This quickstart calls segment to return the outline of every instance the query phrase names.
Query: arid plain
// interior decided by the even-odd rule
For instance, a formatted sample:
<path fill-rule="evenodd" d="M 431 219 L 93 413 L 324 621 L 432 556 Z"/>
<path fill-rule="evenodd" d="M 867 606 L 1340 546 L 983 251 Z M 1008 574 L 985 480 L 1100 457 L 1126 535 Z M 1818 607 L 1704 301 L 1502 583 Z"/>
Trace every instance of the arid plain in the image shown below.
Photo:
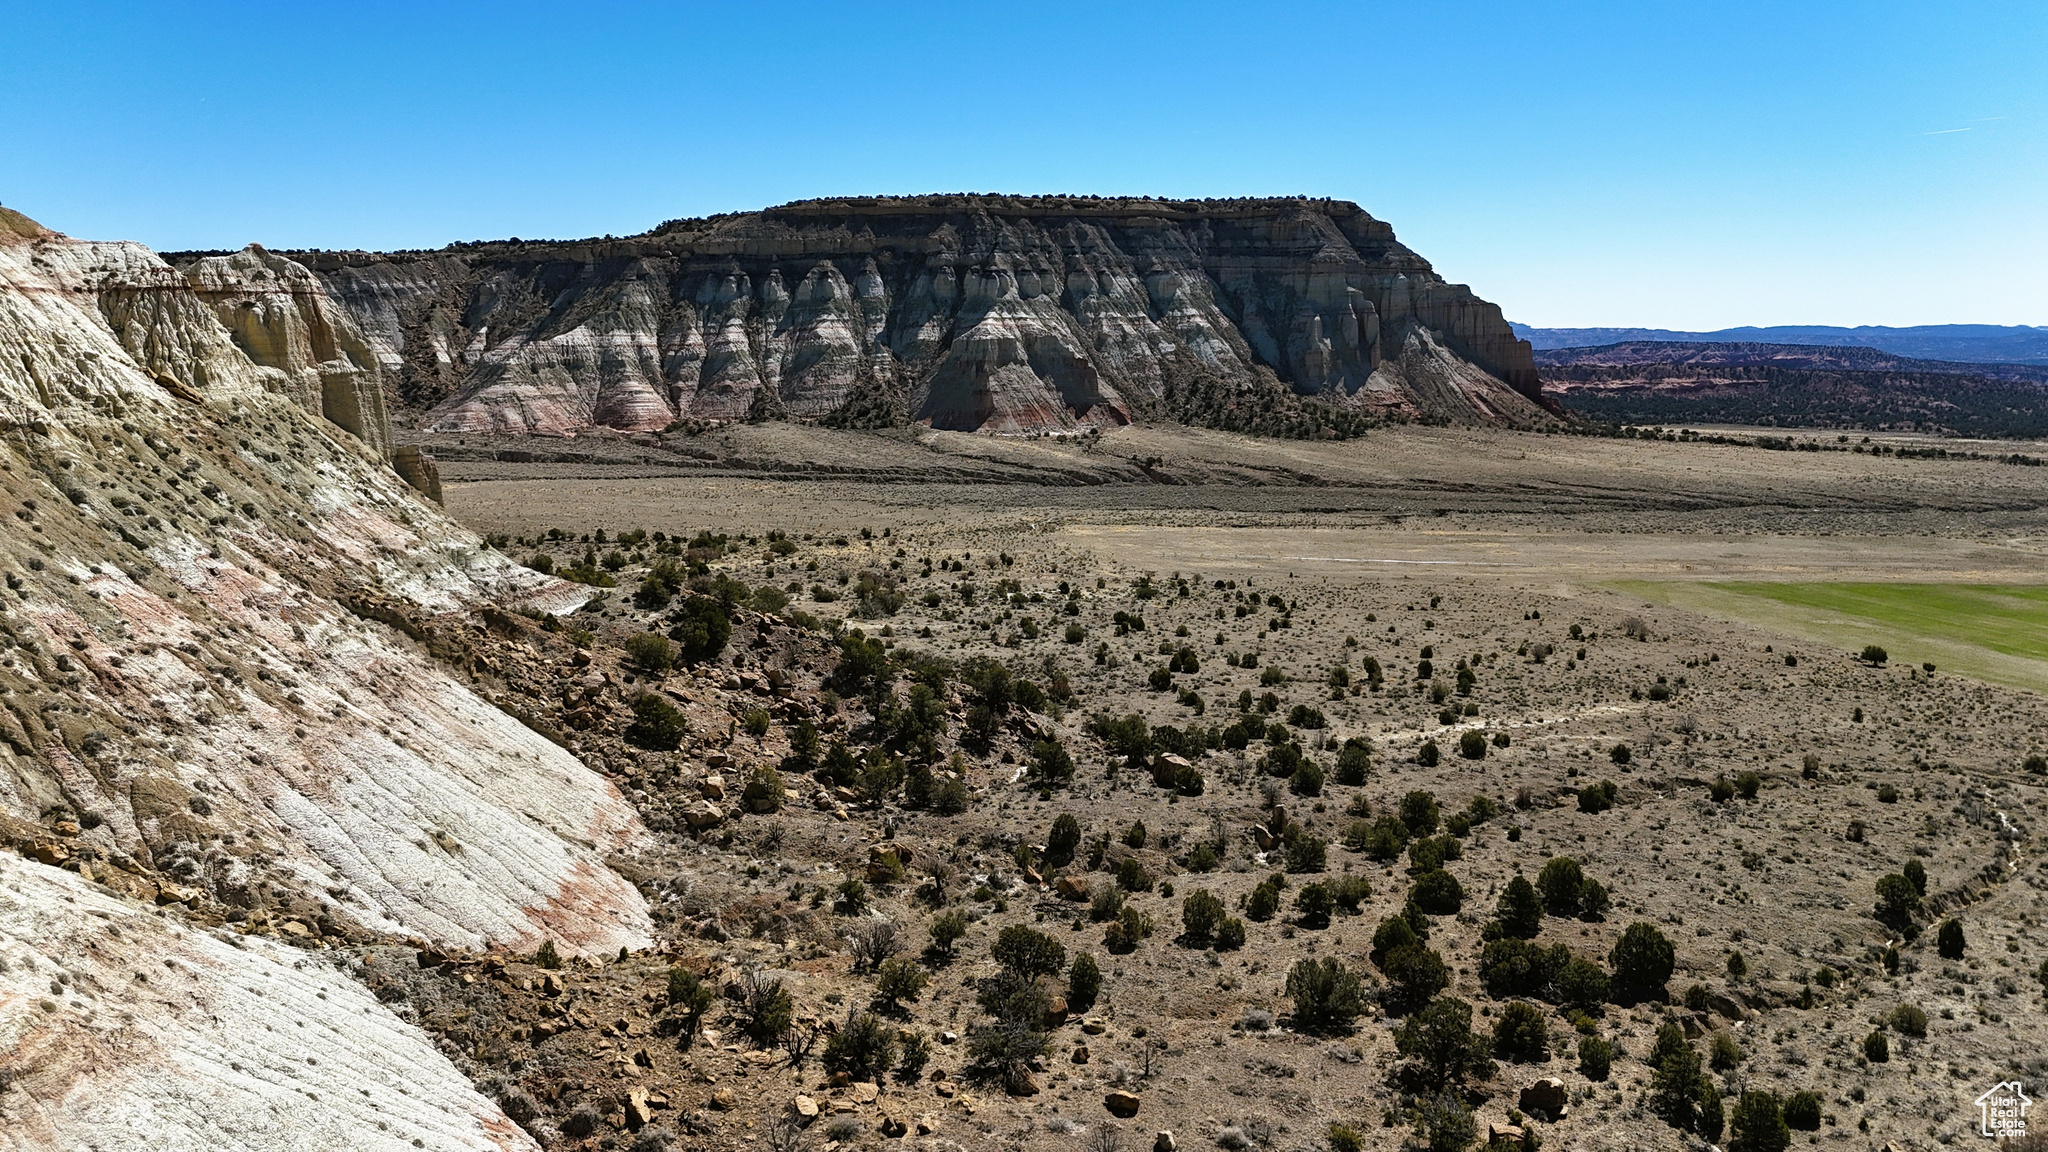
<path fill-rule="evenodd" d="M 913 1138 L 974 1147 L 1150 1146 L 1167 1130 L 1180 1147 L 1309 1147 L 1339 1126 L 1369 1147 L 1398 1147 L 1443 1122 L 1400 1034 L 1419 1008 L 1374 937 L 1407 914 L 1500 1063 L 1461 1079 L 1478 1131 L 1559 1148 L 1683 1147 L 1693 1137 L 1658 1118 L 1655 1037 L 1669 1023 L 1695 1044 L 1731 1109 L 1749 1089 L 1817 1097 L 1819 1122 L 1793 1139 L 1858 1150 L 1977 1139 L 1975 1097 L 2001 1080 L 2041 1078 L 2048 876 L 2035 846 L 2048 808 L 2048 700 L 2031 595 L 2048 579 L 2048 470 L 1997 460 L 2038 445 L 1937 443 L 1908 437 L 1794 436 L 1810 449 L 1409 426 L 1343 442 L 1289 442 L 1150 426 L 1079 438 L 1005 439 L 931 432 L 845 433 L 771 423 L 681 436 L 510 442 L 436 437 L 451 512 L 516 556 L 602 557 L 622 531 L 725 535 L 713 573 L 780 593 L 811 628 L 764 628 L 716 667 L 674 672 L 666 683 L 709 705 L 674 758 L 629 752 L 591 733 L 584 759 L 646 785 L 630 792 L 674 858 L 641 861 L 668 899 L 670 950 L 727 982 L 716 1043 L 642 1048 L 633 1031 L 560 1032 L 522 1065 L 561 1099 L 621 1116 L 636 1081 L 767 1135 L 800 1103 L 843 1148 Z M 977 691 L 960 681 L 937 746 L 974 796 L 959 814 L 795 779 L 780 815 L 735 817 L 717 836 L 682 831 L 702 780 L 789 761 L 794 710 L 746 732 L 738 676 L 833 681 L 832 623 L 846 617 L 908 669 L 994 662 L 1046 692 L 1025 720 L 969 737 Z M 800 1014 L 845 1028 L 877 992 L 851 941 L 888 922 L 910 957 L 949 910 L 966 913 L 965 937 L 920 959 L 931 983 L 915 1000 L 875 1000 L 907 1035 L 970 1034 L 1000 930 L 1023 924 L 1101 961 L 1101 992 L 1056 1022 L 1021 1095 L 969 1081 L 967 1044 L 940 1043 L 922 1074 L 855 1091 L 749 1050 L 743 980 L 784 979 Z M 1543 917 L 1535 942 L 1607 968 L 1629 926 L 1649 923 L 1673 945 L 1675 968 L 1661 994 L 1592 1005 L 1503 976 L 1489 944 L 1504 891 L 1569 856 L 1612 904 Z M 1769 591 L 1869 584 L 1993 588 L 2017 613 L 1970 632 Z M 1344 1028 L 1309 1028 L 1290 1014 L 1289 972 L 1303 959 L 1337 959 L 1363 983 L 1365 1011 Z M 616 558 L 617 591 L 576 618 L 598 652 L 614 651 L 657 622 L 631 600 L 645 557 Z M 1394 847 L 1366 836 L 1419 792 L 1459 819 L 1451 858 Z M 1241 948 L 1182 930 L 1188 897 L 1203 890 L 1250 924 Z M 827 738 L 882 742 L 859 700 L 822 693 Z M 1879 879 L 1905 870 L 1919 885 L 1916 923 L 1877 919 Z M 1050 862 L 1047 841 L 1059 816 L 1074 815 L 1094 859 Z M 1542 1056 L 1498 1038 L 1513 1003 L 1536 1004 Z M 1418 917 L 1415 896 L 1433 871 L 1452 875 L 1461 898 Z M 1154 733 L 1142 755 L 1101 722 L 1133 713 Z M 1045 781 L 1040 743 L 1071 752 L 1072 782 Z M 1317 883 L 1350 895 L 1327 913 L 1296 901 Z M 1939 955 L 1936 926 L 1954 918 L 1966 942 L 1959 957 Z M 672 957 L 588 980 L 654 981 Z M 1182 753 L 1201 783 L 1177 788 L 1160 755 Z M 1611 1071 L 1582 1060 L 1586 1037 L 1612 1045 Z M 595 1053 L 618 1061 L 611 1075 L 571 1074 Z M 1569 1104 L 1553 1121 L 1531 1115 L 1553 1090 Z M 841 881 L 881 876 L 850 909 Z"/>

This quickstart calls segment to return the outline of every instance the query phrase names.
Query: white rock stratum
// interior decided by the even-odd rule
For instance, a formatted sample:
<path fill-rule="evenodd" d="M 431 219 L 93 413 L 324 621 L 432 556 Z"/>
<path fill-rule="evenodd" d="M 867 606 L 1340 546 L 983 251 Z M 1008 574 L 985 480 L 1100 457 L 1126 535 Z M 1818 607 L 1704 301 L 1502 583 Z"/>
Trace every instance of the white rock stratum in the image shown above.
<path fill-rule="evenodd" d="M 416 1032 L 308 956 L 256 941 L 241 949 L 158 916 L 150 904 L 194 899 L 259 920 L 287 907 L 322 933 L 339 924 L 455 947 L 532 949 L 547 937 L 572 950 L 602 952 L 649 942 L 649 914 L 637 890 L 605 865 L 645 836 L 633 810 L 602 777 L 474 692 L 452 658 L 385 624 L 391 604 L 426 616 L 489 604 L 566 611 L 584 594 L 511 563 L 387 470 L 371 358 L 300 266 L 259 252 L 180 273 L 137 244 L 75 242 L 0 208 L 0 678 L 0 839 L 45 863 L 5 862 L 0 995 L 0 1147 L 284 1147 L 320 1133 L 319 1146 L 528 1147 L 527 1141 Z M 55 966 L 73 977 L 63 996 L 49 989 Z"/>

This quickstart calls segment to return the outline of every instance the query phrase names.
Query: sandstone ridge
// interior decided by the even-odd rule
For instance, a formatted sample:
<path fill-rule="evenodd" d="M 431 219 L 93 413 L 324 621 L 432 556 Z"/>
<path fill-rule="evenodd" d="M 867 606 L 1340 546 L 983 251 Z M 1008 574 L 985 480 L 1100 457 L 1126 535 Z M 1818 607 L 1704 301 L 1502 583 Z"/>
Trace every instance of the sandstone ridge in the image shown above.
<path fill-rule="evenodd" d="M 590 594 L 513 563 L 413 491 L 382 463 L 388 434 L 369 346 L 304 267 L 256 249 L 175 269 L 138 244 L 75 241 L 12 214 L 0 218 L 0 498 L 9 512 L 0 555 L 0 846 L 38 862 L 0 866 L 0 1085 L 0 1148 L 285 1146 L 325 1116 L 331 1147 L 392 1146 L 402 1131 L 445 1147 L 532 1147 L 417 1031 L 356 989 L 333 991 L 281 947 L 246 945 L 245 934 L 326 950 L 350 941 L 396 936 L 444 947 L 533 949 L 545 939 L 586 955 L 646 945 L 652 924 L 642 895 L 606 863 L 647 835 L 630 803 L 568 750 L 495 704 L 476 680 L 468 620 L 478 611 L 569 612 Z M 255 1037 L 285 1032 L 319 1023 L 319 1094 L 347 1098 L 323 1107 L 295 1102 L 312 1061 Z M 31 1008 L 28 972 L 63 994 Z M 273 983 L 278 1003 L 243 998 L 253 981 Z M 158 916 L 176 905 L 189 930 Z"/>
<path fill-rule="evenodd" d="M 1184 201 L 1120 198 L 949 195 L 805 201 L 751 213 L 669 222 L 641 236 L 557 242 L 491 241 L 421 253 L 301 252 L 291 258 L 316 274 L 364 334 L 398 398 L 429 432 L 571 434 L 598 428 L 646 432 L 679 421 L 788 417 L 857 427 L 920 422 L 936 428 L 1015 434 L 1068 432 L 1158 418 L 1243 430 L 1295 431 L 1381 419 L 1526 424 L 1549 418 L 1529 350 L 1492 305 L 1440 277 L 1384 224 L 1350 202 L 1296 198 Z M 193 268 L 219 258 L 187 253 L 173 260 Z"/>

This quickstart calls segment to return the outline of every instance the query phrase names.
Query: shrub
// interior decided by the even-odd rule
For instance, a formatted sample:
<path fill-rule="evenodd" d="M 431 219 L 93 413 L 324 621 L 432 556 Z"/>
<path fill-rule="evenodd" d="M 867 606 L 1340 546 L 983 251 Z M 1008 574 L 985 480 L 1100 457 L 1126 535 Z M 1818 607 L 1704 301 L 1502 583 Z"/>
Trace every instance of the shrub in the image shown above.
<path fill-rule="evenodd" d="M 968 923 L 965 915 L 957 910 L 950 910 L 939 914 L 928 927 L 928 933 L 935 947 L 944 955 L 952 956 L 956 943 L 967 933 Z"/>
<path fill-rule="evenodd" d="M 1884 665 L 1888 660 L 1888 653 L 1883 647 L 1873 644 L 1864 647 L 1860 654 L 1859 659 L 1866 663 L 1873 665 Z"/>
<path fill-rule="evenodd" d="M 632 701 L 635 719 L 623 732 L 624 739 L 634 746 L 653 751 L 676 751 L 688 729 L 688 723 L 683 713 L 660 696 L 652 693 L 642 693 Z"/>
<path fill-rule="evenodd" d="M 1488 1054 L 1486 1042 L 1472 1031 L 1470 1005 L 1454 996 L 1434 1000 L 1403 1023 L 1395 1033 L 1396 1049 L 1412 1062 L 1418 1080 L 1434 1089 L 1455 1083 L 1485 1079 L 1493 1075 L 1495 1067 Z"/>
<path fill-rule="evenodd" d="M 1609 956 L 1609 964 L 1617 990 L 1628 997 L 1645 998 L 1661 993 L 1674 968 L 1675 951 L 1670 941 L 1654 926 L 1642 921 L 1630 925 L 1617 941 Z"/>
<path fill-rule="evenodd" d="M 1304 886 L 1297 894 L 1294 905 L 1304 924 L 1311 927 L 1322 927 L 1328 924 L 1335 905 L 1335 900 L 1328 886 L 1321 883 L 1313 883 Z"/>
<path fill-rule="evenodd" d="M 1424 790 L 1416 790 L 1408 793 L 1402 798 L 1399 808 L 1400 819 L 1411 835 L 1420 837 L 1435 834 L 1440 820 L 1440 808 L 1433 794 Z"/>
<path fill-rule="evenodd" d="M 1612 762 L 1618 765 L 1625 765 L 1631 762 L 1632 756 L 1630 748 L 1624 743 L 1618 743 L 1609 750 L 1609 755 Z"/>
<path fill-rule="evenodd" d="M 677 643 L 679 661 L 693 665 L 713 659 L 722 652 L 730 638 L 731 625 L 726 611 L 715 599 L 694 595 L 686 598 L 673 617 L 669 638 Z"/>
<path fill-rule="evenodd" d="M 1077 952 L 1069 971 L 1068 982 L 1068 998 L 1070 1007 L 1078 1011 L 1093 1005 L 1099 995 L 1102 982 L 1100 969 L 1092 954 L 1087 952 Z"/>
<path fill-rule="evenodd" d="M 1422 1147 L 1431 1152 L 1461 1152 L 1472 1144 L 1477 1135 L 1477 1120 L 1462 1097 L 1452 1093 L 1441 1093 L 1418 1102 L 1415 1117 L 1415 1130 Z"/>
<path fill-rule="evenodd" d="M 1127 892 L 1150 891 L 1153 885 L 1153 880 L 1137 857 L 1131 856 L 1120 861 L 1116 867 L 1115 878 L 1117 885 Z"/>
<path fill-rule="evenodd" d="M 1735 794 L 1735 786 L 1722 776 L 1709 783 L 1709 791 L 1710 799 L 1715 803 L 1725 803 L 1734 798 Z"/>
<path fill-rule="evenodd" d="M 1921 898 L 1911 882 L 1905 876 L 1895 873 L 1883 876 L 1876 882 L 1877 902 L 1875 916 L 1883 924 L 1902 933 L 1910 927 L 1920 910 Z"/>
<path fill-rule="evenodd" d="M 1484 734 L 1475 730 L 1468 730 L 1460 736 L 1459 752 L 1462 757 L 1469 760 L 1479 760 L 1485 757 L 1488 744 Z"/>
<path fill-rule="evenodd" d="M 1386 958 L 1394 951 L 1404 946 L 1420 942 L 1421 938 L 1406 917 L 1397 915 L 1383 920 L 1374 932 L 1371 953 L 1374 962 L 1384 967 Z"/>
<path fill-rule="evenodd" d="M 892 1004 L 917 1001 L 929 978 L 920 966 L 906 957 L 896 956 L 883 961 L 877 970 L 876 994 Z"/>
<path fill-rule="evenodd" d="M 1607 1080 L 1611 1069 L 1612 1044 L 1604 1038 L 1597 1036 L 1585 1036 L 1580 1039 L 1578 1046 L 1579 1071 L 1590 1080 L 1598 1083 Z"/>
<path fill-rule="evenodd" d="M 1654 1069 L 1649 1102 L 1652 1110 L 1669 1125 L 1682 1130 L 1718 1136 L 1721 1124 L 1719 1094 L 1703 1070 L 1699 1055 L 1687 1042 L 1676 1024 L 1661 1026 L 1648 1061 Z"/>
<path fill-rule="evenodd" d="M 1496 907 L 1496 917 L 1507 935 L 1524 939 L 1532 938 L 1539 932 L 1543 909 L 1534 886 L 1524 877 L 1516 875 L 1505 886 Z"/>
<path fill-rule="evenodd" d="M 1371 825 L 1363 838 L 1363 847 L 1368 856 L 1377 861 L 1390 861 L 1399 856 L 1409 839 L 1409 828 L 1398 816 L 1384 815 Z"/>
<path fill-rule="evenodd" d="M 1213 872 L 1218 866 L 1220 862 L 1215 846 L 1206 840 L 1197 844 L 1190 852 L 1187 858 L 1186 865 L 1189 871 L 1197 873 Z"/>
<path fill-rule="evenodd" d="M 1448 967 L 1437 952 L 1417 942 L 1412 942 L 1396 948 L 1386 954 L 1380 967 L 1393 986 L 1400 1003 L 1411 1005 L 1424 1003 L 1448 986 L 1450 975 Z"/>
<path fill-rule="evenodd" d="M 1579 910 L 1584 878 L 1580 864 L 1571 857 L 1561 856 L 1550 859 L 1539 874 L 1535 886 L 1549 912 L 1553 915 L 1563 917 L 1575 915 Z"/>
<path fill-rule="evenodd" d="M 1925 867 L 1918 858 L 1910 858 L 1902 868 L 1902 873 L 1908 881 L 1912 883 L 1915 892 L 1922 896 L 1926 894 L 1927 881 Z"/>
<path fill-rule="evenodd" d="M 1297 704 L 1290 711 L 1287 722 L 1290 726 L 1314 730 L 1321 729 L 1327 726 L 1326 716 L 1318 709 L 1304 704 Z"/>
<path fill-rule="evenodd" d="M 1369 776 L 1370 760 L 1367 748 L 1363 740 L 1357 737 L 1348 738 L 1339 753 L 1336 769 L 1336 778 L 1339 785 L 1356 786 L 1365 784 Z"/>
<path fill-rule="evenodd" d="M 1335 904 L 1350 913 L 1356 914 L 1360 909 L 1361 904 L 1371 896 L 1371 886 L 1368 880 L 1361 876 L 1344 876 L 1330 883 L 1329 888 Z"/>
<path fill-rule="evenodd" d="M 667 973 L 667 1000 L 670 1010 L 682 1014 L 688 1022 L 689 1031 L 694 1032 L 696 1023 L 710 1007 L 714 998 L 713 988 L 693 972 L 680 966 L 674 966 Z"/>
<path fill-rule="evenodd" d="M 1279 887 L 1269 878 L 1260 883 L 1247 898 L 1245 909 L 1247 917 L 1255 921 L 1262 922 L 1269 919 L 1277 912 L 1279 905 Z"/>
<path fill-rule="evenodd" d="M 535 952 L 534 961 L 536 967 L 545 970 L 560 970 L 562 966 L 562 961 L 552 939 L 546 939 Z"/>
<path fill-rule="evenodd" d="M 766 1046 L 778 1042 L 794 1020 L 794 998 L 782 985 L 781 980 L 761 977 L 758 973 L 750 973 L 744 986 L 742 1013 L 744 1031 L 759 1044 Z"/>
<path fill-rule="evenodd" d="M 1289 778 L 1289 789 L 1298 795 L 1314 797 L 1321 794 L 1324 784 L 1324 773 L 1320 766 L 1313 761 L 1305 759 Z"/>
<path fill-rule="evenodd" d="M 1718 1071 L 1727 1071 L 1739 1065 L 1743 1058 L 1742 1050 L 1734 1038 L 1728 1032 L 1716 1030 L 1711 1039 L 1709 1050 L 1709 1066 Z"/>
<path fill-rule="evenodd" d="M 1734 782 L 1737 795 L 1746 800 L 1754 800 L 1757 796 L 1761 787 L 1762 779 L 1760 775 L 1753 771 L 1743 771 L 1737 775 Z"/>
<path fill-rule="evenodd" d="M 884 1072 L 894 1063 L 896 1044 L 894 1031 L 873 1013 L 852 1012 L 842 1027 L 827 1040 L 823 1059 L 828 1068 L 846 1072 L 857 1080 L 871 1080 Z"/>
<path fill-rule="evenodd" d="M 2023 769 L 2030 774 L 2048 774 L 2048 758 L 2038 753 L 2027 756 L 2023 763 Z"/>
<path fill-rule="evenodd" d="M 1493 1035 L 1494 1051 L 1496 1055 L 1511 1062 L 1524 1063 L 1543 1062 L 1549 1059 L 1548 1037 L 1544 1013 L 1526 1001 L 1514 1000 L 1505 1005 L 1496 1019 Z"/>
<path fill-rule="evenodd" d="M 1596 880 L 1587 879 L 1582 886 L 1580 892 L 1580 915 L 1582 919 L 1593 920 L 1601 920 L 1610 904 L 1610 898 L 1606 888 Z"/>
<path fill-rule="evenodd" d="M 1078 820 L 1072 814 L 1064 813 L 1054 820 L 1047 838 L 1045 857 L 1048 863 L 1056 866 L 1065 864 L 1071 861 L 1081 842 L 1082 832 Z"/>
<path fill-rule="evenodd" d="M 1602 813 L 1612 808 L 1618 789 L 1612 781 L 1602 781 L 1589 785 L 1579 791 L 1577 797 L 1579 811 L 1591 814 Z"/>
<path fill-rule="evenodd" d="M 1033 773 L 1038 780 L 1047 785 L 1063 785 L 1072 780 L 1075 769 L 1072 757 L 1061 743 L 1056 740 L 1041 740 L 1034 743 L 1031 750 Z"/>
<path fill-rule="evenodd" d="M 781 808 L 786 792 L 785 784 L 779 772 L 772 767 L 764 764 L 755 767 L 749 774 L 741 794 L 742 803 L 747 811 L 759 814 L 776 812 Z"/>
<path fill-rule="evenodd" d="M 1326 1139 L 1332 1152 L 1364 1152 L 1365 1146 L 1364 1134 L 1358 1128 L 1339 1122 L 1332 1122 L 1327 1130 Z"/>
<path fill-rule="evenodd" d="M 1965 950 L 1964 930 L 1958 919 L 1951 918 L 1942 922 L 1938 932 L 1937 943 L 1939 955 L 1947 960 L 1959 960 L 1963 958 Z"/>
<path fill-rule="evenodd" d="M 1789 1128 L 1804 1131 L 1817 1131 L 1822 1123 L 1822 1100 L 1818 1093 L 1803 1090 L 1794 1093 L 1786 1099 L 1782 1111 L 1782 1117 Z"/>
<path fill-rule="evenodd" d="M 1478 968 L 1478 975 L 1481 985 L 1489 995 L 1502 999 L 1540 994 L 1551 984 L 1559 966 L 1550 951 L 1526 941 L 1512 938 L 1487 941 L 1482 947 Z"/>
<path fill-rule="evenodd" d="M 1206 889 L 1198 889 L 1183 901 L 1182 918 L 1185 937 L 1192 942 L 1201 942 L 1209 939 L 1226 914 L 1223 902 Z"/>
<path fill-rule="evenodd" d="M 1863 1049 L 1866 1059 L 1873 1063 L 1889 1062 L 1890 1056 L 1890 1047 L 1886 1034 L 1880 1030 L 1870 1034 L 1864 1042 Z"/>
<path fill-rule="evenodd" d="M 1782 1115 L 1779 1098 L 1773 1093 L 1760 1090 L 1749 1090 L 1742 1093 L 1735 1106 L 1731 1120 L 1734 1135 L 1730 1145 L 1730 1152 L 1785 1152 L 1790 1142 L 1788 1127 Z"/>
<path fill-rule="evenodd" d="M 1326 860 L 1327 842 L 1318 837 L 1303 834 L 1296 837 L 1286 848 L 1286 870 L 1292 873 L 1314 873 L 1326 870 Z"/>
<path fill-rule="evenodd" d="M 1298 960 L 1290 969 L 1285 986 L 1286 993 L 1294 1002 L 1293 1023 L 1297 1030 L 1308 1032 L 1329 1032 L 1347 1028 L 1365 1009 L 1364 989 L 1359 977 L 1336 958 Z"/>
<path fill-rule="evenodd" d="M 658 677 L 669 670 L 675 662 L 675 647 L 666 637 L 656 632 L 641 632 L 627 640 L 626 651 L 636 666 L 653 676 Z"/>
<path fill-rule="evenodd" d="M 1892 1030 L 1917 1039 L 1926 1037 L 1928 1019 L 1925 1012 L 1917 1006 L 1909 1004 L 1902 1004 L 1893 1010 L 1887 1018 L 1887 1024 Z"/>
<path fill-rule="evenodd" d="M 1005 968 L 1028 979 L 1056 974 L 1064 966 L 1066 948 L 1051 936 L 1022 925 L 1011 925 L 1003 928 L 991 950 L 994 959 Z"/>
<path fill-rule="evenodd" d="M 929 1035 L 905 1031 L 900 1038 L 901 1051 L 896 1068 L 898 1076 L 904 1080 L 913 1081 L 917 1079 L 933 1053 L 933 1044 Z"/>
<path fill-rule="evenodd" d="M 1606 973 L 1591 961 L 1575 957 L 1558 973 L 1553 982 L 1559 1001 L 1564 1004 L 1589 1009 L 1607 1001 L 1610 990 L 1610 981 Z"/>
<path fill-rule="evenodd" d="M 1126 905 L 1117 919 L 1109 924 L 1104 933 L 1104 945 L 1114 952 L 1127 952 L 1136 948 L 1141 941 L 1153 933 L 1153 925 L 1151 919 L 1136 907 Z"/>
<path fill-rule="evenodd" d="M 1432 915 L 1455 915 L 1462 906 L 1463 892 L 1460 883 L 1447 872 L 1438 869 L 1424 873 L 1418 877 L 1411 891 L 1411 897 L 1421 910 Z"/>
<path fill-rule="evenodd" d="M 1243 946 L 1246 940 L 1246 930 L 1242 920 L 1235 917 L 1226 917 L 1218 926 L 1215 937 L 1215 948 L 1220 951 L 1234 950 Z"/>
<path fill-rule="evenodd" d="M 1416 754 L 1416 762 L 1422 767 L 1433 767 L 1438 764 L 1441 753 L 1438 745 L 1432 740 L 1424 743 L 1418 750 Z"/>

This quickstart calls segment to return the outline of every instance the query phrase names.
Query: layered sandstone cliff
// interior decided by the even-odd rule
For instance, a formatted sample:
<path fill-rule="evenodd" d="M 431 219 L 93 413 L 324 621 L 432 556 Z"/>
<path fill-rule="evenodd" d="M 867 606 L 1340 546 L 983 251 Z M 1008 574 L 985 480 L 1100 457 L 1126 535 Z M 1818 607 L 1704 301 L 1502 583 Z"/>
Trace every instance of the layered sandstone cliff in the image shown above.
<path fill-rule="evenodd" d="M 568 611 L 587 595 L 511 562 L 421 498 L 381 463 L 374 357 L 304 269 L 256 251 L 178 271 L 137 244 L 76 242 L 0 209 L 0 726 L 0 843 L 103 888 L 0 870 L 0 951 L 24 978 L 0 977 L 0 1147 L 280 1147 L 317 1114 L 333 1147 L 389 1144 L 403 1131 L 445 1146 L 531 1146 L 412 1030 L 358 992 L 322 997 L 302 963 L 165 928 L 153 907 L 180 903 L 307 940 L 393 934 L 449 946 L 608 951 L 647 943 L 651 921 L 640 893 L 605 863 L 646 835 L 633 809 L 603 777 L 478 694 L 454 652 L 432 649 L 413 620 L 491 605 Z M 347 1015 L 348 1035 L 324 1040 L 316 1079 L 286 1044 L 222 1028 L 259 1028 L 274 1015 L 278 1034 Z M 30 998 L 55 966 L 78 978 L 42 1009 Z M 365 1101 L 309 1102 L 371 1085 L 411 1088 Z M 149 973 L 151 996 L 125 996 L 129 970 Z M 276 1003 L 248 1002 L 249 983 L 273 983 Z"/>
<path fill-rule="evenodd" d="M 911 419 L 948 429 L 1017 433 L 1117 424 L 1150 417 L 1202 420 L 1217 403 L 1289 393 L 1392 417 L 1527 422 L 1546 415 L 1529 350 L 1492 305 L 1441 279 L 1382 223 L 1348 202 L 1295 199 L 1214 201 L 946 196 L 802 202 L 754 213 L 672 222 L 644 236 L 576 242 L 491 242 L 426 253 L 297 253 L 353 318 L 399 397 L 434 431 L 569 434 L 597 427 L 650 431 L 680 419 L 730 420 L 779 415 L 853 423 Z"/>

